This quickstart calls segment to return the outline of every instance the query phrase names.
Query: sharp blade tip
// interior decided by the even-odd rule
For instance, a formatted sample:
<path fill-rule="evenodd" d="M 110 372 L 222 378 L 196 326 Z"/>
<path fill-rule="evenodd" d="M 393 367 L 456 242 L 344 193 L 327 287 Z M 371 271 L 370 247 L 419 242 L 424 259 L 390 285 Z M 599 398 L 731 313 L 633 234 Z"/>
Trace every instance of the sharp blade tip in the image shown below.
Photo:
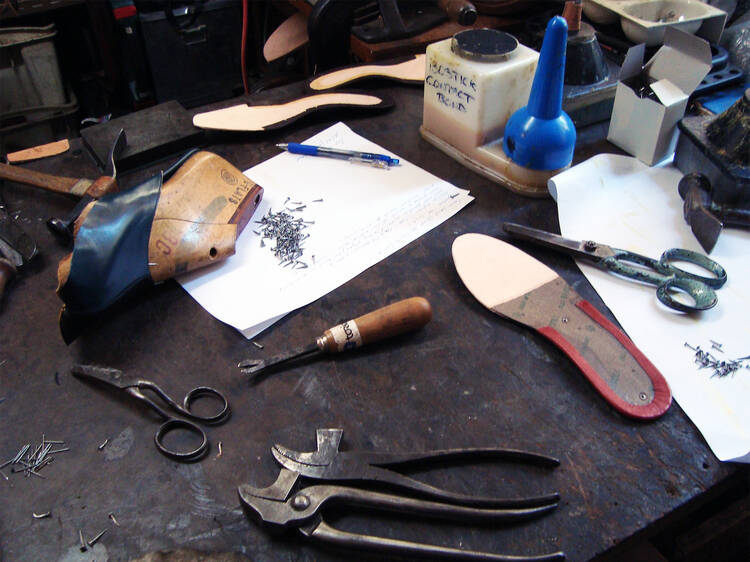
<path fill-rule="evenodd" d="M 245 359 L 245 360 L 240 361 L 237 366 L 238 368 L 243 369 L 252 368 L 264 362 L 260 360 Z"/>

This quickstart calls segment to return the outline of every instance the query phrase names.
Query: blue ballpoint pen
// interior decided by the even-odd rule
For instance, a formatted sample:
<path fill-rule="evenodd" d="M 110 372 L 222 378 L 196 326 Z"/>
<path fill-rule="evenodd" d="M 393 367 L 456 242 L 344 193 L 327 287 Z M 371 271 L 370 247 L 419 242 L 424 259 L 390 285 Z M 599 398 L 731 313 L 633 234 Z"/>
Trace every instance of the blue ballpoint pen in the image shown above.
<path fill-rule="evenodd" d="M 294 143 L 282 143 L 275 145 L 281 149 L 296 154 L 316 156 L 322 156 L 334 158 L 345 159 L 350 161 L 366 163 L 381 168 L 386 168 L 399 164 L 399 159 L 393 158 L 387 155 L 347 150 Z"/>

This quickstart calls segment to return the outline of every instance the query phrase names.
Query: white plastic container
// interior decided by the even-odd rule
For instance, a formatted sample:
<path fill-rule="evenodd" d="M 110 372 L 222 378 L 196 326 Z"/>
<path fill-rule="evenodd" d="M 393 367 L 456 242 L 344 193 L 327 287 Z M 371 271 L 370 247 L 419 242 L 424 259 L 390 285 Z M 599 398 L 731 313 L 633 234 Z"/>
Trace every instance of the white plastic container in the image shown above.
<path fill-rule="evenodd" d="M 456 45 L 456 37 L 431 44 L 427 48 L 424 99 L 423 128 L 464 153 L 470 152 L 478 147 L 501 138 L 507 121 L 513 112 L 526 104 L 538 59 L 538 52 L 515 42 L 514 48 L 505 55 L 474 56 Z M 474 30 L 500 34 L 514 40 L 510 35 L 490 30 Z"/>
<path fill-rule="evenodd" d="M 549 195 L 546 186 L 549 172 L 523 168 L 513 163 L 503 150 L 502 139 L 507 122 L 514 112 L 527 104 L 539 56 L 538 52 L 520 44 L 510 35 L 495 30 L 479 29 L 457 33 L 453 38 L 428 45 L 426 55 L 423 122 L 419 132 L 423 138 L 468 168 L 516 192 L 529 196 L 544 197 Z M 465 34 L 471 34 L 467 42 Z"/>

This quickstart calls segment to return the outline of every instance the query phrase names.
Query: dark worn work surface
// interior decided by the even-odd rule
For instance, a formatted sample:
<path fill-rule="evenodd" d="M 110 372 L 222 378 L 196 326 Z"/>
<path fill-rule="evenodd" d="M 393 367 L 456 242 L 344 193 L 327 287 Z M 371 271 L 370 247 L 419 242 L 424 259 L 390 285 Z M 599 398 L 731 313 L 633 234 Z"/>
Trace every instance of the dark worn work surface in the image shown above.
<path fill-rule="evenodd" d="M 38 443 L 42 438 L 64 440 L 70 448 L 42 471 L 46 479 L 13 474 L 0 479 L 0 558 L 10 560 L 123 560 L 170 548 L 242 552 L 256 560 L 346 560 L 351 556 L 301 541 L 294 533 L 276 536 L 241 513 L 236 489 L 239 484 L 271 485 L 279 470 L 268 449 L 275 441 L 297 450 L 314 450 L 316 427 L 344 428 L 343 448 L 402 452 L 470 446 L 520 448 L 555 455 L 562 461 L 558 470 L 522 470 L 500 463 L 445 467 L 418 475 L 431 483 L 463 493 L 527 495 L 557 490 L 563 499 L 557 511 L 545 518 L 510 527 L 418 522 L 413 518 L 365 517 L 334 513 L 330 520 L 341 528 L 443 545 L 513 554 L 539 554 L 563 549 L 571 560 L 590 560 L 635 535 L 653 533 L 671 512 L 684 512 L 744 474 L 744 469 L 718 462 L 677 404 L 659 421 L 641 424 L 619 416 L 595 393 L 574 365 L 545 339 L 484 309 L 462 285 L 451 262 L 450 247 L 456 235 L 473 231 L 499 236 L 504 219 L 557 231 L 555 202 L 522 198 L 461 167 L 419 137 L 423 99 L 419 88 L 388 86 L 397 107 L 381 115 L 330 112 L 305 118 L 288 128 L 264 134 L 216 136 L 211 148 L 243 170 L 276 154 L 275 142 L 301 141 L 340 119 L 360 134 L 459 187 L 470 189 L 476 200 L 456 216 L 331 293 L 284 318 L 256 339 L 266 347 L 259 351 L 232 328 L 212 318 L 172 280 L 140 294 L 66 348 L 57 327 L 56 262 L 65 254 L 44 227 L 46 217 L 63 215 L 72 202 L 64 197 L 14 185 L 3 187 L 7 203 L 39 245 L 41 254 L 8 289 L 0 318 L 0 458 L 11 458 L 24 443 Z M 170 393 L 181 396 L 194 385 L 209 384 L 228 394 L 233 414 L 227 424 L 207 429 L 213 450 L 201 463 L 179 464 L 159 454 L 152 443 L 157 421 L 142 407 L 74 379 L 68 371 L 74 362 L 91 362 L 113 366 L 157 380 Z M 399 299 L 425 295 L 433 303 L 434 319 L 421 332 L 347 356 L 307 363 L 250 385 L 237 371 L 236 362 L 248 356 L 266 357 L 306 343 L 331 325 Z M 572 260 L 535 248 L 530 252 L 553 268 L 584 297 L 612 318 Z M 29 164 L 32 168 L 69 175 L 97 176 L 77 141 L 69 154 Z M 79 551 L 79 528 L 88 539 L 103 529 L 109 530 L 86 554 Z M 296 85 L 258 97 L 262 102 L 295 94 Z M 126 186 L 148 176 L 147 169 L 120 178 Z M 586 146 L 583 138 L 577 160 L 592 154 L 599 146 Z M 260 299 L 264 296 L 240 292 L 233 299 Z M 50 518 L 34 519 L 31 514 L 50 511 Z"/>

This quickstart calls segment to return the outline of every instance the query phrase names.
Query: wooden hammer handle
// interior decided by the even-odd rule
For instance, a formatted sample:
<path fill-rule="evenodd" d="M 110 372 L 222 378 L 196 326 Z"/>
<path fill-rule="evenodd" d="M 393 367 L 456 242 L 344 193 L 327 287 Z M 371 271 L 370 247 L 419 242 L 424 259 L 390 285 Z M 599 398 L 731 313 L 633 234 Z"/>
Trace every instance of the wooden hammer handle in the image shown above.
<path fill-rule="evenodd" d="M 0 179 L 5 179 L 16 182 L 34 186 L 62 193 L 82 196 L 91 184 L 90 180 L 72 178 L 61 176 L 56 176 L 16 166 L 0 163 Z"/>
<path fill-rule="evenodd" d="M 336 353 L 392 337 L 421 328 L 431 320 L 432 314 L 430 303 L 422 297 L 412 297 L 381 308 L 354 319 L 328 329 L 318 340 L 318 346 L 323 352 Z"/>

